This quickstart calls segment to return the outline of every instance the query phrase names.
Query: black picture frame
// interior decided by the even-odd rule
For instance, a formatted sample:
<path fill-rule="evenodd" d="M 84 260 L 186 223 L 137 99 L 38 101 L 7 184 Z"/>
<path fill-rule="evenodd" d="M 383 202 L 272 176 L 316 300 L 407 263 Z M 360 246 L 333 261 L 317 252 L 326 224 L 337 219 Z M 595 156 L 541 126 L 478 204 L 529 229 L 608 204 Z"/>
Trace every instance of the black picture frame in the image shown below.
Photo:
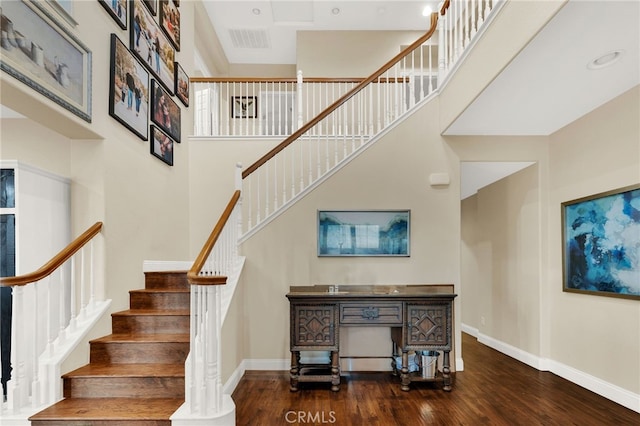
<path fill-rule="evenodd" d="M 123 30 L 127 30 L 128 18 L 128 0 L 98 0 L 98 1 L 115 21 Z"/>
<path fill-rule="evenodd" d="M 174 161 L 174 142 L 171 137 L 159 128 L 156 126 L 150 125 L 151 133 L 150 154 L 159 159 L 168 165 L 173 167 Z"/>
<path fill-rule="evenodd" d="M 177 61 L 175 64 L 175 93 L 178 99 L 187 107 L 189 106 L 190 82 L 189 77 Z"/>
<path fill-rule="evenodd" d="M 116 34 L 112 33 L 110 43 L 111 47 L 109 93 L 109 114 L 143 140 L 148 140 L 149 121 L 148 117 L 149 103 L 149 74 L 147 70 L 119 38 Z M 127 82 L 133 81 L 134 85 L 133 91 L 128 87 Z"/>
<path fill-rule="evenodd" d="M 177 7 L 177 6 L 173 0 L 160 0 L 159 13 L 159 22 L 162 29 L 178 52 L 180 50 L 180 12 Z"/>
<path fill-rule="evenodd" d="M 148 9 L 143 4 L 142 0 L 130 0 L 130 49 L 150 71 L 154 78 L 158 80 L 170 94 L 173 94 L 174 86 L 174 76 L 175 50 L 173 46 L 169 41 Z"/>
<path fill-rule="evenodd" d="M 230 113 L 232 119 L 253 119 L 257 118 L 258 110 L 257 100 L 257 96 L 231 96 L 231 104 Z"/>
<path fill-rule="evenodd" d="M 152 78 L 152 98 L 151 121 L 164 131 L 175 141 L 180 143 L 181 131 L 181 110 L 179 106 L 162 86 L 158 84 L 156 80 Z"/>
<path fill-rule="evenodd" d="M 157 14 L 158 4 L 158 0 L 144 0 L 144 3 L 153 16 L 156 16 Z"/>

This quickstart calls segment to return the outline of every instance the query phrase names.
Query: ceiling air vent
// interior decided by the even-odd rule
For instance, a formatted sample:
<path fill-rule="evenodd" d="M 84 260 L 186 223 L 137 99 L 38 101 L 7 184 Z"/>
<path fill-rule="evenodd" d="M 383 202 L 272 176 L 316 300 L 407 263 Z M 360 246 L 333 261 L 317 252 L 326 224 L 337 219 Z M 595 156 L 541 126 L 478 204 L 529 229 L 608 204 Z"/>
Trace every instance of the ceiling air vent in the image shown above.
<path fill-rule="evenodd" d="M 263 29 L 230 29 L 229 32 L 232 42 L 234 48 L 243 48 L 266 49 L 271 47 L 267 31 Z"/>

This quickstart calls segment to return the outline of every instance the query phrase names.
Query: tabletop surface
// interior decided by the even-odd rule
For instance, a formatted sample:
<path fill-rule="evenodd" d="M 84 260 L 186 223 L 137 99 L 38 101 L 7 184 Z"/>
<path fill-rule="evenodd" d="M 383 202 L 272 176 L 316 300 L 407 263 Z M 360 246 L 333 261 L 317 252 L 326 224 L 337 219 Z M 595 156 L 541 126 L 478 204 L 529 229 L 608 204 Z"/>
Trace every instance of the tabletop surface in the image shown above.
<path fill-rule="evenodd" d="M 410 285 L 405 284 L 403 285 L 324 285 L 302 286 L 291 286 L 290 291 L 287 295 L 288 298 L 307 297 L 357 298 L 366 297 L 412 297 L 416 296 L 423 297 L 451 296 L 455 297 L 452 284 L 420 284 Z"/>

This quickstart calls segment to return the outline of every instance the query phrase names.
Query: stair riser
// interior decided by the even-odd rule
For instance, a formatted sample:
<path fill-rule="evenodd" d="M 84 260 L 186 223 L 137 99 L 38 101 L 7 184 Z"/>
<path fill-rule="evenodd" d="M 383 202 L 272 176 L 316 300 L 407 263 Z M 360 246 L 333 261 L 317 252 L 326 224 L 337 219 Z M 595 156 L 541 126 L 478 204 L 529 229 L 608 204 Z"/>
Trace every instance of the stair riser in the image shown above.
<path fill-rule="evenodd" d="M 171 420 L 138 420 L 134 419 L 120 420 L 103 420 L 97 419 L 93 420 L 89 419 L 85 419 L 81 420 L 31 420 L 31 426 L 171 426 Z"/>
<path fill-rule="evenodd" d="M 92 342 L 90 350 L 90 363 L 112 364 L 133 363 L 184 363 L 189 351 L 189 343 L 175 342 L 148 343 L 146 342 L 130 342 L 125 343 L 119 342 L 112 342 L 100 343 Z"/>
<path fill-rule="evenodd" d="M 88 377 L 86 378 L 69 378 L 64 380 L 64 397 L 84 398 L 184 398 L 185 394 L 185 377 Z"/>
<path fill-rule="evenodd" d="M 114 334 L 164 334 L 174 334 L 189 333 L 189 327 L 190 319 L 188 315 L 181 316 L 177 315 L 165 316 L 118 316 L 114 315 L 112 318 L 112 329 Z"/>
<path fill-rule="evenodd" d="M 190 308 L 190 296 L 188 292 L 183 293 L 130 293 L 130 309 L 153 309 L 164 310 L 168 309 L 187 310 Z"/>
<path fill-rule="evenodd" d="M 145 289 L 167 289 L 169 288 L 174 289 L 189 289 L 190 287 L 185 272 L 178 272 L 174 273 L 170 272 L 145 272 Z"/>

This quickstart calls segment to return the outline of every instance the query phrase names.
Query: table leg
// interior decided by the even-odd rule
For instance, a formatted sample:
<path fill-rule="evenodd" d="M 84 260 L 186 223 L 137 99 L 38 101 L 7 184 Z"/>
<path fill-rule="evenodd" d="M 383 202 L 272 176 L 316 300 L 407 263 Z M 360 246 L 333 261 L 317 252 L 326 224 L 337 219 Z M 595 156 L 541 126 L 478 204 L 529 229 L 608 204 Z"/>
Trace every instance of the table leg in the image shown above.
<path fill-rule="evenodd" d="M 290 381 L 290 392 L 297 392 L 298 390 L 299 367 L 300 363 L 300 351 L 291 351 L 291 358 Z"/>
<path fill-rule="evenodd" d="M 444 351 L 443 358 L 443 381 L 444 385 L 443 390 L 449 392 L 452 388 L 451 384 L 450 355 L 450 351 Z"/>
<path fill-rule="evenodd" d="M 410 391 L 409 385 L 411 381 L 409 376 L 408 361 L 408 351 L 403 350 L 402 355 L 401 381 L 401 391 Z"/>
<path fill-rule="evenodd" d="M 331 351 L 331 379 L 332 377 L 331 383 L 332 385 L 331 390 L 335 392 L 339 391 L 340 379 L 339 353 L 338 351 Z"/>

